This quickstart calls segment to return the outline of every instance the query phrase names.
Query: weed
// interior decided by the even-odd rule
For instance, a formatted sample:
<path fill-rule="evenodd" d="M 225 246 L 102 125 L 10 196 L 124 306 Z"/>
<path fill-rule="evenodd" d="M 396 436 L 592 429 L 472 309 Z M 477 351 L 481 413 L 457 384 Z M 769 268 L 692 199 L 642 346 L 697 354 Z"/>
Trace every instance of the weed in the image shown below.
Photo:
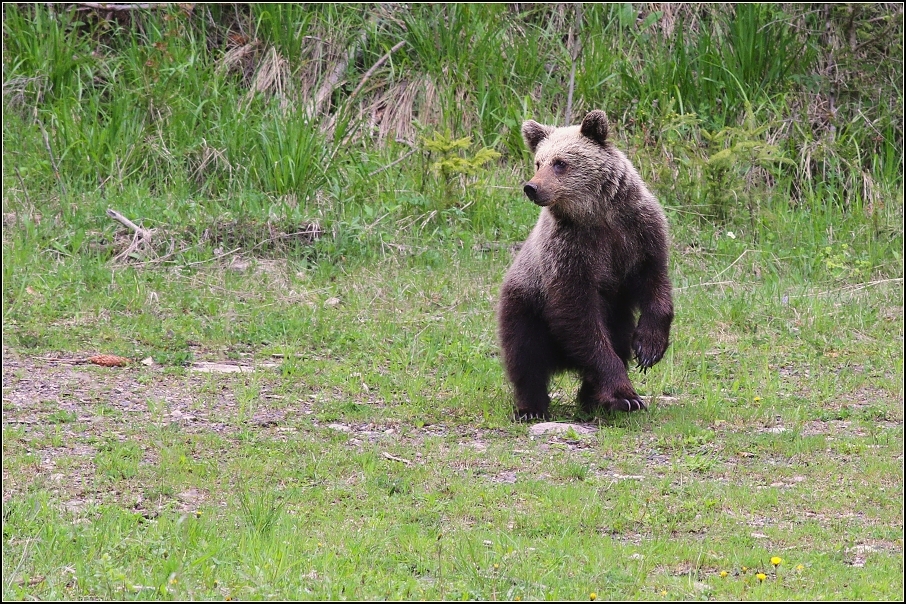
<path fill-rule="evenodd" d="M 253 491 L 245 486 L 236 491 L 242 519 L 248 527 L 261 536 L 268 536 L 278 524 L 282 516 L 285 502 L 279 495 L 269 488 L 259 491 Z"/>

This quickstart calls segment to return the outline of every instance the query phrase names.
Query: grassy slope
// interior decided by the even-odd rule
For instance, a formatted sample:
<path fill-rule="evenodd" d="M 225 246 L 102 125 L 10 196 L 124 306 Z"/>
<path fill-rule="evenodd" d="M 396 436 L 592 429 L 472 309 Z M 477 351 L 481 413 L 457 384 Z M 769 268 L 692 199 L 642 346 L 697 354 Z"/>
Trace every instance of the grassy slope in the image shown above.
<path fill-rule="evenodd" d="M 902 595 L 903 312 L 901 119 L 867 97 L 848 104 L 876 114 L 829 131 L 813 121 L 840 84 L 824 74 L 818 48 L 801 53 L 808 75 L 744 58 L 746 20 L 771 17 L 743 12 L 729 21 L 684 6 L 651 22 L 605 6 L 582 14 L 586 35 L 576 80 L 576 112 L 604 105 L 619 123 L 618 137 L 667 206 L 674 237 L 672 265 L 677 311 L 674 342 L 665 361 L 633 382 L 655 400 L 649 413 L 593 418 L 594 434 L 530 435 L 528 426 L 510 423 L 510 394 L 497 358 L 492 307 L 514 243 L 526 235 L 537 213 L 515 187 L 526 173 L 517 124 L 528 115 L 555 122 L 568 94 L 570 42 L 559 35 L 580 17 L 557 5 L 544 14 L 422 7 L 411 13 L 289 8 L 210 16 L 217 28 L 185 15 L 143 15 L 139 35 L 128 20 L 104 22 L 90 35 L 47 15 L 4 11 L 3 444 L 3 598 L 564 598 L 891 599 Z M 410 151 L 397 135 L 419 148 L 406 103 L 427 130 L 475 137 L 466 159 L 486 144 L 505 154 L 498 164 L 449 181 L 429 168 L 439 157 Z M 746 86 L 668 94 L 674 75 L 657 67 L 704 55 L 711 43 Z M 334 94 L 338 131 L 312 129 L 300 111 L 281 107 L 280 96 L 303 104 L 354 44 L 360 48 L 349 83 Z M 132 235 L 104 216 L 109 206 L 156 230 L 146 264 L 114 261 Z M 155 361 L 118 370 L 65 363 L 96 351 Z M 403 21 L 407 45 L 343 105 L 367 69 L 395 43 Z M 566 375 L 555 382 L 557 419 L 574 419 L 574 379 Z M 343 127 L 355 127 L 387 98 L 394 99 L 376 130 L 343 142 Z M 247 97 L 269 56 L 286 59 L 283 85 L 261 79 L 262 93 Z M 191 370 L 193 360 L 256 365 L 251 374 L 205 374 Z M 654 44 L 655 30 L 683 19 L 684 45 Z M 274 236 L 308 229 L 316 222 L 324 233 L 314 244 Z M 776 48 L 795 30 L 757 27 Z M 230 40 L 227 31 L 262 41 L 242 55 L 245 40 Z M 747 121 L 741 92 L 766 131 Z M 316 50 L 300 43 L 306 33 L 324 41 Z M 858 48 L 868 25 L 850 31 Z M 469 45 L 446 33 L 469 31 Z M 723 112 L 706 101 L 722 97 Z"/>

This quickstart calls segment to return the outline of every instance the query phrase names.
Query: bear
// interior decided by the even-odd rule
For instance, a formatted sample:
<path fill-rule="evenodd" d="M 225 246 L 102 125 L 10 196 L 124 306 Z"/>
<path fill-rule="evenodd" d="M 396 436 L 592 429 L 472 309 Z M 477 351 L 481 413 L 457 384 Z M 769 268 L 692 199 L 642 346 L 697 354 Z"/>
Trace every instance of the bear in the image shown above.
<path fill-rule="evenodd" d="M 669 234 L 665 212 L 627 157 L 608 139 L 608 120 L 605 111 L 593 110 L 586 114 L 580 126 L 554 127 L 527 120 L 522 125 L 523 139 L 534 157 L 535 175 L 523 185 L 524 194 L 542 209 L 536 224 L 504 277 L 498 304 L 498 333 L 504 368 L 514 389 L 517 420 L 549 419 L 550 399 L 548 389 L 551 376 L 562 371 L 576 371 L 582 380 L 577 399 L 581 410 L 635 411 L 648 408 L 633 387 L 627 372 L 632 355 L 643 372 L 661 360 L 667 349 L 674 315 L 671 282 L 668 273 Z"/>

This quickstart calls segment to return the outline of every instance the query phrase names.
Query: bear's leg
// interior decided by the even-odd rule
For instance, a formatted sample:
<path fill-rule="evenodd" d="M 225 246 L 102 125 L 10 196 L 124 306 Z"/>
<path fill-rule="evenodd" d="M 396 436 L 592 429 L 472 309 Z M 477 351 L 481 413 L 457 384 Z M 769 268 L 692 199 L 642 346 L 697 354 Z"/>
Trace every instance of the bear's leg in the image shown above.
<path fill-rule="evenodd" d="M 583 380 L 578 396 L 579 405 L 584 412 L 591 412 L 597 408 L 602 408 L 613 411 L 634 411 L 648 408 L 647 406 L 634 390 L 628 376 L 628 364 L 632 354 L 632 339 L 635 328 L 635 321 L 631 306 L 627 303 L 615 302 L 601 300 L 601 314 L 603 331 L 611 352 L 605 351 L 601 359 L 603 363 L 595 367 L 586 368 L 583 372 Z"/>
<path fill-rule="evenodd" d="M 578 401 L 582 411 L 591 412 L 598 408 L 603 408 L 610 411 L 618 411 L 629 412 L 647 409 L 647 405 L 634 390 L 627 376 L 625 380 L 619 380 L 616 384 L 605 381 L 602 385 L 600 377 L 596 376 L 592 378 L 584 377 L 578 396 Z"/>
<path fill-rule="evenodd" d="M 550 400 L 548 392 L 549 381 L 557 366 L 555 346 L 547 325 L 530 306 L 514 297 L 505 294 L 501 299 L 500 324 L 500 337 L 504 363 L 507 374 L 514 387 L 517 419 L 547 419 Z"/>
<path fill-rule="evenodd" d="M 583 377 L 583 387 L 579 402 L 588 407 L 601 407 L 612 410 L 633 411 L 645 408 L 644 404 L 633 388 L 627 373 L 627 359 L 620 357 L 614 347 L 608 323 L 619 318 L 621 313 L 614 314 L 611 309 L 613 303 L 585 285 L 589 280 L 583 275 L 572 275 L 565 273 L 561 281 L 547 288 L 544 319 L 550 324 L 550 332 L 555 335 L 558 346 L 568 361 L 567 366 L 578 369 Z M 622 329 L 617 331 L 618 343 L 625 355 L 625 336 Z"/>
<path fill-rule="evenodd" d="M 605 325 L 614 351 L 627 368 L 632 355 L 632 340 L 635 329 L 635 321 L 631 307 L 627 304 L 619 302 L 611 305 L 605 310 Z"/>
<path fill-rule="evenodd" d="M 669 345 L 669 336 L 674 314 L 672 299 L 672 287 L 667 272 L 666 252 L 662 252 L 650 271 L 637 282 L 635 294 L 641 313 L 632 340 L 632 347 L 639 366 L 642 370 L 646 370 L 661 360 Z M 666 245 L 661 245 L 662 249 L 666 250 Z"/>

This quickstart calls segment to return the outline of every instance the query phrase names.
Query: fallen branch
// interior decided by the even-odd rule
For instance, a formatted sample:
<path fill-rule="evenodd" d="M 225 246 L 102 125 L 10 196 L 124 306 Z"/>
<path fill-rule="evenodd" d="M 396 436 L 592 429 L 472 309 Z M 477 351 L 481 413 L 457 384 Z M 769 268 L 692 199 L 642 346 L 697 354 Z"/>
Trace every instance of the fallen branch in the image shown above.
<path fill-rule="evenodd" d="M 355 97 L 376 70 L 380 68 L 390 57 L 393 53 L 405 45 L 406 41 L 402 40 L 395 45 L 372 66 L 365 74 L 357 86 L 349 96 L 347 101 Z"/>
<path fill-rule="evenodd" d="M 575 5 L 576 15 L 575 31 L 573 25 L 569 28 L 567 47 L 569 51 L 571 68 L 568 89 L 567 103 L 565 121 L 565 126 L 569 126 L 572 122 L 573 97 L 574 93 L 576 66 L 582 45 L 582 41 L 578 36 L 578 32 L 581 31 L 582 19 L 582 4 Z"/>
<path fill-rule="evenodd" d="M 680 287 L 674 288 L 674 291 L 682 291 L 688 289 L 699 287 L 711 286 L 718 285 L 728 285 L 736 282 L 731 280 L 732 281 L 714 281 L 706 282 Z"/>
<path fill-rule="evenodd" d="M 394 456 L 386 452 L 382 452 L 382 456 L 390 460 L 391 460 L 403 463 L 408 466 L 412 466 L 412 462 L 410 460 Z"/>
<path fill-rule="evenodd" d="M 134 232 L 133 239 L 128 247 L 114 258 L 115 261 L 120 261 L 130 256 L 139 250 L 146 251 L 154 251 L 151 247 L 151 239 L 152 235 L 151 231 L 138 226 L 118 212 L 112 209 L 107 209 L 106 213 L 109 217 L 122 224 Z"/>
<path fill-rule="evenodd" d="M 413 149 L 401 157 L 387 165 L 375 170 L 368 174 L 369 177 L 373 176 L 382 172 L 403 161 L 415 153 L 418 149 Z"/>
<path fill-rule="evenodd" d="M 57 181 L 60 187 L 62 195 L 66 197 L 66 189 L 60 174 L 59 166 L 53 153 L 48 134 L 41 120 L 36 117 L 35 120 L 41 130 L 45 147 L 50 157 L 52 167 Z"/>
<path fill-rule="evenodd" d="M 812 294 L 812 293 L 793 296 L 797 298 L 804 297 L 824 296 L 827 295 L 847 292 L 852 293 L 869 287 L 891 283 L 901 283 L 905 280 L 902 278 L 890 278 L 867 282 L 850 284 L 840 287 Z"/>
<path fill-rule="evenodd" d="M 151 235 L 148 231 L 136 225 L 130 220 L 118 212 L 112 209 L 107 209 L 106 213 L 111 218 L 119 222 L 128 228 L 137 233 L 144 239 L 150 239 Z"/>
<path fill-rule="evenodd" d="M 116 11 L 146 10 L 151 9 L 163 9 L 170 5 L 170 3 L 145 3 L 123 4 L 88 2 L 81 2 L 76 4 L 83 9 L 91 9 Z M 195 6 L 193 5 L 185 5 L 181 4 L 178 6 Z"/>

